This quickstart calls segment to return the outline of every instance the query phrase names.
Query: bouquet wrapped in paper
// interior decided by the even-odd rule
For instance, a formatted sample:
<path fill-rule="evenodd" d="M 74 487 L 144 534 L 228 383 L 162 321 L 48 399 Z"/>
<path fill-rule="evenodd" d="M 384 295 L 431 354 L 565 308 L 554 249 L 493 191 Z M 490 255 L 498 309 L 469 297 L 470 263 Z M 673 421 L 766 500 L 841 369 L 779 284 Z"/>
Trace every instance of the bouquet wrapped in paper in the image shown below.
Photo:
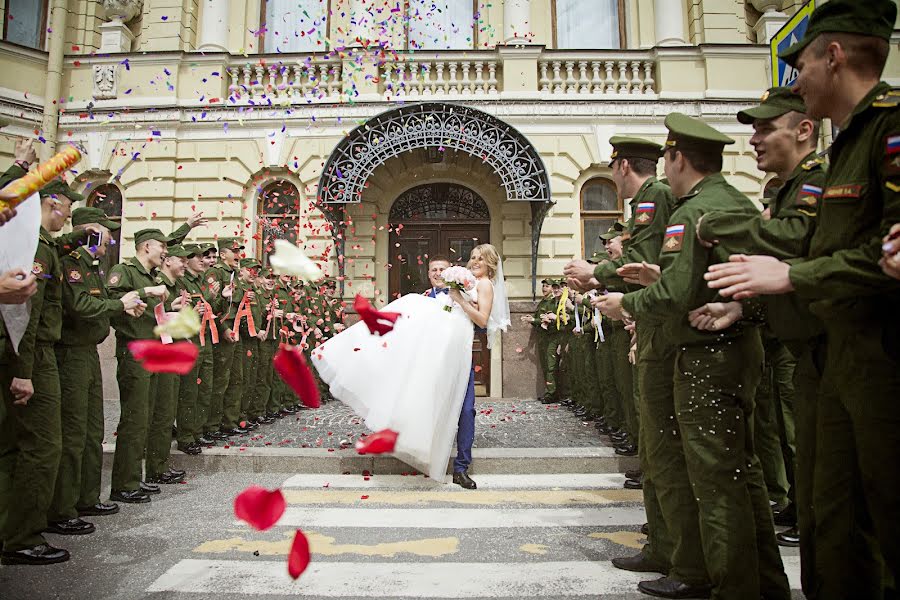
<path fill-rule="evenodd" d="M 473 273 L 466 268 L 461 266 L 451 266 L 442 272 L 441 277 L 445 283 L 450 288 L 454 288 L 462 292 L 469 291 L 475 288 L 477 282 Z M 452 305 L 448 298 L 448 304 L 443 308 L 448 312 L 452 312 Z"/>

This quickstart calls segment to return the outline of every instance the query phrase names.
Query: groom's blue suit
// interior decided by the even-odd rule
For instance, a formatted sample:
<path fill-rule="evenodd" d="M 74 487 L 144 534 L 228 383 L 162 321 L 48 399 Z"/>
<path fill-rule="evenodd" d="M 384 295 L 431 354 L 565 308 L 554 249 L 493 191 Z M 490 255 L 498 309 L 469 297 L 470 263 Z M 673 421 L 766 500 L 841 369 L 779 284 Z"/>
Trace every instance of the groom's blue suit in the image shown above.
<path fill-rule="evenodd" d="M 475 427 L 475 400 L 474 377 L 474 365 L 470 371 L 470 375 L 464 400 L 458 423 L 457 442 L 458 453 L 454 461 L 454 473 L 467 471 L 472 459 L 472 446 L 474 441 Z M 434 299 L 439 295 L 448 293 L 447 288 L 431 288 L 426 295 Z M 485 330 L 475 327 L 476 331 L 483 331 Z"/>

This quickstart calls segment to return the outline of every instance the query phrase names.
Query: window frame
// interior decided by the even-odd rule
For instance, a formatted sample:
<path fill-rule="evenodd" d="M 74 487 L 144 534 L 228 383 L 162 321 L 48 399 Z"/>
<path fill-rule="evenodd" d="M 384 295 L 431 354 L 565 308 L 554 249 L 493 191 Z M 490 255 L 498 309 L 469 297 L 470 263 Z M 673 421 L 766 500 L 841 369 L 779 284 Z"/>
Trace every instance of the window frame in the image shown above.
<path fill-rule="evenodd" d="M 8 34 L 9 12 L 9 0 L 3 0 L 3 21 L 2 40 L 13 45 L 39 51 L 46 51 L 47 37 L 47 31 L 49 23 L 49 15 L 50 9 L 49 4 L 50 0 L 41 0 L 41 13 L 39 19 L 41 25 L 39 33 L 39 47 L 33 48 L 11 41 L 7 39 Z"/>
<path fill-rule="evenodd" d="M 474 19 L 474 15 L 478 12 L 478 8 L 479 0 L 472 0 L 473 27 L 472 38 L 472 48 L 452 49 L 424 49 L 422 48 L 410 49 L 410 18 L 404 19 L 404 50 L 407 52 L 458 52 L 475 51 L 479 50 L 479 33 L 477 23 Z M 409 0 L 404 0 L 404 12 L 408 15 L 411 7 Z"/>
<path fill-rule="evenodd" d="M 288 218 L 296 220 L 297 225 L 295 230 L 296 240 L 299 241 L 300 235 L 301 220 L 303 217 L 301 204 L 305 198 L 299 186 L 288 178 L 276 177 L 262 185 L 256 199 L 255 216 L 256 233 L 255 256 L 263 266 L 268 266 L 268 258 L 272 251 L 266 251 L 265 246 L 266 242 L 265 233 L 266 226 L 265 222 L 272 218 Z M 279 214 L 263 212 L 263 202 L 269 189 L 275 186 L 284 186 L 286 185 L 292 186 L 296 191 L 298 201 L 296 208 L 296 212 Z"/>
<path fill-rule="evenodd" d="M 624 204 L 623 199 L 619 197 L 615 184 L 611 178 L 605 175 L 594 175 L 585 180 L 579 191 L 579 217 L 581 229 L 581 251 L 583 257 L 589 258 L 586 254 L 586 246 L 585 223 L 589 221 L 611 220 L 624 220 Z M 617 210 L 611 211 L 589 210 L 585 209 L 585 193 L 590 184 L 595 182 L 603 182 L 603 185 L 609 187 L 615 193 L 617 205 Z"/>
<path fill-rule="evenodd" d="M 625 0 L 617 0 L 618 10 L 619 32 L 619 48 L 613 48 L 609 50 L 623 50 L 628 48 L 627 32 L 625 14 Z M 552 48 L 555 50 L 568 50 L 575 51 L 588 49 L 569 48 L 563 49 L 559 48 L 558 37 L 557 4 L 558 0 L 551 0 L 551 6 Z"/>
<path fill-rule="evenodd" d="M 326 0 L 326 14 L 327 18 L 326 27 L 326 40 L 331 40 L 332 16 L 332 0 Z M 259 27 L 266 25 L 268 34 L 268 24 L 266 18 L 266 7 L 269 0 L 261 0 L 260 5 Z M 260 44 L 259 53 L 264 54 L 269 53 L 273 54 L 277 51 L 268 48 L 266 36 L 264 35 Z M 327 52 L 330 50 L 330 44 L 326 44 L 321 50 L 312 51 L 312 53 Z M 279 54 L 295 54 L 298 52 L 287 52 Z"/>

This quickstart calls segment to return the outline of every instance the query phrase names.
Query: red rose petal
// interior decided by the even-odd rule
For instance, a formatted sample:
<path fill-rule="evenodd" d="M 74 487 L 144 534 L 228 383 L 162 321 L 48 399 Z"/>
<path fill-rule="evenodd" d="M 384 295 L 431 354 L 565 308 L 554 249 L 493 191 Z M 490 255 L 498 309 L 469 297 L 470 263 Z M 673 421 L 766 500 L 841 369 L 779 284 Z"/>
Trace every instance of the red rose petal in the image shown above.
<path fill-rule="evenodd" d="M 280 489 L 271 491 L 258 486 L 251 486 L 246 489 L 235 498 L 234 505 L 234 511 L 236 516 L 257 530 L 264 531 L 275 525 L 286 509 L 286 501 Z"/>
<path fill-rule="evenodd" d="M 320 408 L 320 395 L 315 379 L 306 362 L 305 358 L 299 348 L 294 347 L 282 346 L 273 359 L 273 364 L 280 377 L 288 384 L 304 405 L 310 408 Z"/>
<path fill-rule="evenodd" d="M 398 437 L 398 433 L 390 429 L 385 429 L 360 439 L 356 443 L 356 448 L 359 454 L 379 454 L 388 453 L 393 451 Z"/>
<path fill-rule="evenodd" d="M 172 373 L 183 375 L 191 371 L 197 359 L 199 352 L 199 348 L 189 341 L 179 342 L 171 344 L 164 344 L 158 340 L 136 340 L 128 343 L 128 347 L 133 356 L 146 371 L 158 373 Z"/>
<path fill-rule="evenodd" d="M 310 562 L 310 553 L 308 541 L 305 535 L 297 529 L 292 545 L 288 559 L 288 571 L 291 578 L 296 580 L 306 569 Z"/>
<path fill-rule="evenodd" d="M 384 335 L 392 330 L 397 319 L 401 316 L 400 313 L 384 311 L 379 311 L 373 308 L 368 300 L 361 295 L 357 294 L 354 301 L 354 308 L 368 327 L 371 333 L 378 335 Z"/>

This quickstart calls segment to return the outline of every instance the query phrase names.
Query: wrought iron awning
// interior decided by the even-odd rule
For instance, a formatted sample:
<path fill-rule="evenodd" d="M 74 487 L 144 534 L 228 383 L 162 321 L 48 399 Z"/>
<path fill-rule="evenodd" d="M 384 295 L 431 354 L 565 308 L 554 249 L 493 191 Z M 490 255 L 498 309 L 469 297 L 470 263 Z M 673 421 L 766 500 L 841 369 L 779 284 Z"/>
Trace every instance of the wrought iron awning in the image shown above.
<path fill-rule="evenodd" d="M 484 112 L 467 106 L 445 103 L 419 103 L 390 110 L 357 127 L 338 144 L 328 159 L 319 181 L 319 199 L 335 229 L 333 233 L 338 246 L 343 246 L 343 220 L 333 219 L 338 205 L 359 203 L 367 181 L 378 167 L 390 159 L 412 150 L 432 148 L 461 151 L 479 158 L 497 174 L 505 190 L 508 201 L 526 201 L 531 203 L 532 221 L 532 292 L 536 298 L 537 249 L 543 220 L 552 205 L 548 176 L 541 157 L 527 139 L 513 127 Z M 339 264 L 339 273 L 343 276 L 343 264 Z"/>

